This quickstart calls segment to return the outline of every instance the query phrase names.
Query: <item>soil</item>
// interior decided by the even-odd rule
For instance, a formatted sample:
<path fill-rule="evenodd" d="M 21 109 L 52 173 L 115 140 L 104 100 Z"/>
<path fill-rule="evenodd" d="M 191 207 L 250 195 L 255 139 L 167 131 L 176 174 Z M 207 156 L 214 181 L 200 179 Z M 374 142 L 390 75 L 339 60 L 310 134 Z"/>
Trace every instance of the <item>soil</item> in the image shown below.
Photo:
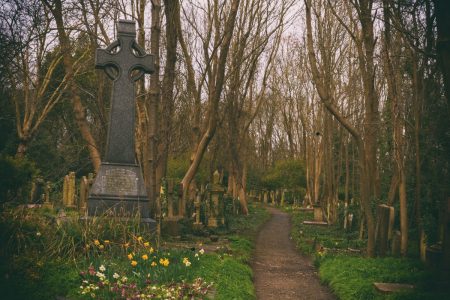
<path fill-rule="evenodd" d="M 256 242 L 256 247 L 252 263 L 252 267 L 254 274 L 254 282 L 256 291 L 257 299 L 261 300 L 268 299 L 277 299 L 281 300 L 292 299 L 337 299 L 326 286 L 321 285 L 318 277 L 317 272 L 310 259 L 300 254 L 295 248 L 294 244 L 290 238 L 290 219 L 288 214 L 274 208 L 267 208 L 273 217 L 264 225 L 258 235 Z"/>

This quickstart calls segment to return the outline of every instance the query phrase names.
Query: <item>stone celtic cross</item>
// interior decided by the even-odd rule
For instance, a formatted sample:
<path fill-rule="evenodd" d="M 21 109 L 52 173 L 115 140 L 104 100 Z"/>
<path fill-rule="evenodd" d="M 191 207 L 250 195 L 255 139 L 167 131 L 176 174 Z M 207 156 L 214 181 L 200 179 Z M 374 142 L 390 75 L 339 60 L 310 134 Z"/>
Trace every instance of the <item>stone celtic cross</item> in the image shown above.
<path fill-rule="evenodd" d="M 135 131 L 135 82 L 146 73 L 152 73 L 154 69 L 153 56 L 146 53 L 136 42 L 135 21 L 120 20 L 117 25 L 118 39 L 104 49 L 96 49 L 96 68 L 103 69 L 108 76 L 113 82 L 110 117 L 107 139 L 106 154 L 101 164 L 94 182 L 90 191 L 88 199 L 87 212 L 89 216 L 104 215 L 111 215 L 127 217 L 133 217 L 139 214 L 141 221 L 154 226 L 155 221 L 150 218 L 149 200 L 146 191 L 140 167 L 136 164 L 134 139 Z"/>
<path fill-rule="evenodd" d="M 105 160 L 106 162 L 135 164 L 134 136 L 135 128 L 135 81 L 142 77 L 146 73 L 150 73 L 154 72 L 153 56 L 147 53 L 137 44 L 136 40 L 135 21 L 120 20 L 118 23 L 118 39 L 105 49 L 97 49 L 96 54 L 96 68 L 103 69 L 109 78 L 113 80 L 113 88 L 111 100 L 111 104 L 110 121 L 108 133 Z"/>

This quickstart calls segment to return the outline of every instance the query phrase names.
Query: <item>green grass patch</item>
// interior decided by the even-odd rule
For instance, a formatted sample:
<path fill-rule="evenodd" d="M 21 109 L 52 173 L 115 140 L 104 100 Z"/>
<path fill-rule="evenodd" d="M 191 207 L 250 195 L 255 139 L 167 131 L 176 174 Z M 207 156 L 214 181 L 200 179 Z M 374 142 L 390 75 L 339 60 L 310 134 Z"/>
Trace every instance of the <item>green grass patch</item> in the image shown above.
<path fill-rule="evenodd" d="M 3 299 L 53 299 L 58 296 L 73 299 L 88 299 L 94 297 L 101 299 L 114 299 L 131 298 L 141 292 L 151 299 L 168 299 L 177 294 L 176 300 L 183 295 L 191 299 L 255 299 L 255 293 L 252 280 L 252 271 L 248 264 L 254 247 L 254 239 L 259 228 L 269 217 L 269 213 L 259 205 L 249 205 L 249 215 L 229 215 L 227 226 L 212 232 L 221 236 L 221 240 L 229 240 L 228 246 L 218 248 L 217 252 L 204 253 L 199 247 L 188 249 L 156 249 L 153 238 L 140 228 L 138 224 L 118 222 L 109 218 L 104 219 L 98 218 L 87 221 L 80 222 L 76 212 L 69 212 L 60 220 L 55 212 L 48 210 L 14 210 L 0 214 L 0 235 L 2 242 L 0 249 L 0 272 L 4 278 L 0 283 Z M 195 237 L 194 243 L 198 243 L 199 237 Z"/>
<path fill-rule="evenodd" d="M 309 220 L 313 220 L 313 212 L 288 211 L 291 213 L 292 219 L 292 226 L 291 235 L 296 244 L 296 245 L 301 252 L 308 255 L 313 255 L 317 252 L 317 248 L 321 246 L 332 249 L 338 252 L 341 250 L 345 250 L 349 248 L 354 249 L 358 249 L 360 250 L 365 248 L 366 242 L 357 239 L 359 233 L 355 232 L 347 232 L 335 225 L 324 226 L 304 225 L 302 221 Z"/>
<path fill-rule="evenodd" d="M 319 273 L 321 280 L 328 284 L 337 296 L 341 299 L 346 299 L 350 300 L 355 299 L 448 299 L 448 291 L 443 290 L 436 284 L 434 275 L 428 271 L 417 261 L 409 259 L 404 259 L 388 257 L 384 258 L 370 258 L 343 256 L 331 256 L 322 260 Z M 416 286 L 415 290 L 408 292 L 401 292 L 388 295 L 382 294 L 374 289 L 373 282 L 402 283 L 412 284 Z"/>
<path fill-rule="evenodd" d="M 303 225 L 303 221 L 313 219 L 313 213 L 286 209 L 292 215 L 292 224 L 291 235 L 298 248 L 302 253 L 312 256 L 319 271 L 319 278 L 329 286 L 337 297 L 344 300 L 363 299 L 450 299 L 450 289 L 447 284 L 443 283 L 438 272 L 432 272 L 426 269 L 421 262 L 416 259 L 406 259 L 390 257 L 378 258 L 368 258 L 363 255 L 367 243 L 358 239 L 358 231 L 348 232 L 336 225 L 326 226 Z M 374 282 L 399 283 L 405 283 L 415 285 L 415 290 L 406 292 L 398 292 L 386 295 L 377 291 L 373 285 Z M 361 253 L 349 251 L 348 248 L 361 250 Z"/>

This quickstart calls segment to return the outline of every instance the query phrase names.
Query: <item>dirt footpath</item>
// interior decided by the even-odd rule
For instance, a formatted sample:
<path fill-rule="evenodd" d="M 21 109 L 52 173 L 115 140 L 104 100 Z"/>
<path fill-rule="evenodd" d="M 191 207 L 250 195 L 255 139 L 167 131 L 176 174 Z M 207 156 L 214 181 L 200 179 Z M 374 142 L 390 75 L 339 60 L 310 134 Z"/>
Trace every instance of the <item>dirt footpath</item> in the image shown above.
<path fill-rule="evenodd" d="M 299 254 L 295 248 L 293 243 L 290 239 L 290 222 L 288 214 L 273 208 L 267 208 L 273 217 L 265 224 L 260 232 L 256 241 L 256 247 L 253 259 L 252 266 L 257 299 L 261 300 L 268 299 L 276 299 L 280 300 L 291 299 L 306 299 L 310 300 L 321 299 L 336 299 L 328 289 L 320 284 L 316 270 L 309 259 Z"/>

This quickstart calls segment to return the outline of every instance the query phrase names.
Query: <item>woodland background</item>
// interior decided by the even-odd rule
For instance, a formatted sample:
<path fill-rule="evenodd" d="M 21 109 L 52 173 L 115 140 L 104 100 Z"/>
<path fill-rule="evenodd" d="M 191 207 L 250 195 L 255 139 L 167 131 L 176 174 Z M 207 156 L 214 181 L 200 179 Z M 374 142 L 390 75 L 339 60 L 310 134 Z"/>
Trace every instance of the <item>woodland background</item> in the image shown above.
<path fill-rule="evenodd" d="M 321 203 L 330 222 L 339 222 L 345 204 L 359 217 L 362 235 L 368 237 L 368 255 L 374 255 L 375 206 L 383 202 L 396 207 L 403 256 L 412 246 L 417 253 L 419 242 L 433 244 L 442 240 L 448 198 L 450 194 L 449 173 L 450 151 L 450 29 L 449 2 L 436 0 L 348 0 L 340 1 L 320 0 L 300 2 L 291 0 L 264 1 L 260 0 L 203 1 L 115 0 L 1 0 L 0 31 L 0 198 L 3 207 L 28 201 L 28 189 L 33 178 L 39 177 L 53 182 L 55 194 L 60 192 L 64 175 L 73 170 L 80 177 L 99 168 L 106 139 L 111 83 L 104 73 L 94 69 L 94 49 L 110 44 L 115 38 L 114 22 L 119 19 L 137 20 L 138 43 L 155 56 L 156 73 L 137 83 L 136 156 L 143 169 L 147 189 L 157 214 L 159 185 L 162 178 L 177 178 L 182 182 L 186 199 L 196 185 L 208 182 L 216 169 L 221 171 L 230 195 L 240 199 L 242 212 L 247 213 L 246 192 L 252 189 L 290 188 L 301 192 L 306 204 Z"/>

